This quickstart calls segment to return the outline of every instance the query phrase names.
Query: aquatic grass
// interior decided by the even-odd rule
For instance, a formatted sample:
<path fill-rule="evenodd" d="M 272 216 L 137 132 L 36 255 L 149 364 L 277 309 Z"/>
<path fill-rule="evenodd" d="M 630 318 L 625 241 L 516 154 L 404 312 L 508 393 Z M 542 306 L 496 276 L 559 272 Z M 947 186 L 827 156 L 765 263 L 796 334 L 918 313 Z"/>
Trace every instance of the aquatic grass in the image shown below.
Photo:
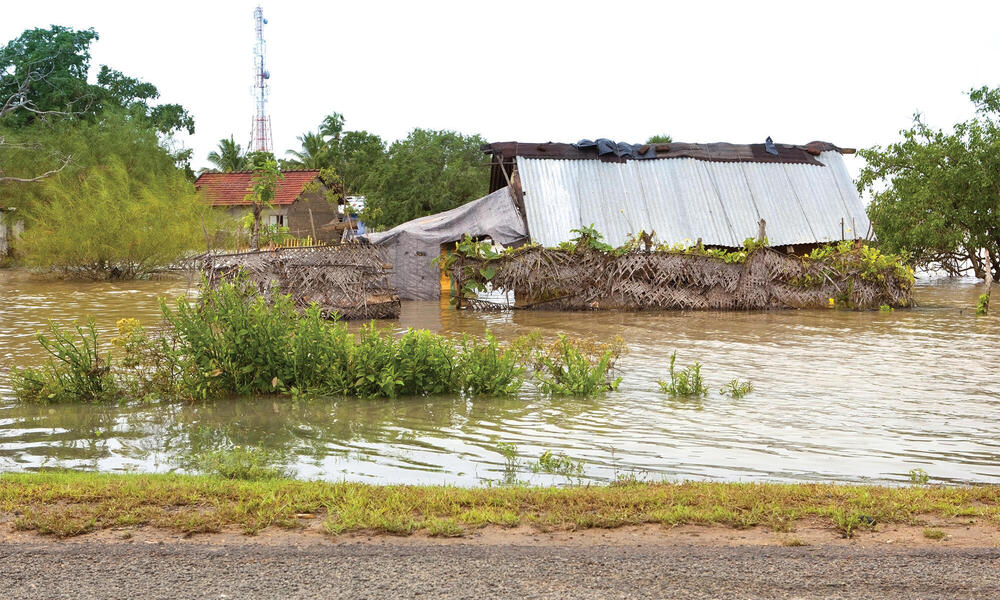
<path fill-rule="evenodd" d="M 582 476 L 584 469 L 583 461 L 573 459 L 565 454 L 555 452 L 546 449 L 532 466 L 533 473 L 543 473 L 562 476 L 571 481 Z"/>
<path fill-rule="evenodd" d="M 167 474 L 151 475 L 120 475 L 82 472 L 44 472 L 0 474 L 0 514 L 15 515 L 16 528 L 64 537 L 114 527 L 151 526 L 184 533 L 221 531 L 232 527 L 251 534 L 267 527 L 297 528 L 304 524 L 297 514 L 315 516 L 329 534 L 368 531 L 405 535 L 418 532 L 454 535 L 487 525 L 510 527 L 524 525 L 551 530 L 650 524 L 674 525 L 699 524 L 738 528 L 765 527 L 787 532 L 803 519 L 824 524 L 843 536 L 889 523 L 922 525 L 925 519 L 973 518 L 1000 527 L 1000 486 L 950 487 L 884 487 L 823 484 L 774 484 L 691 482 L 557 488 L 520 486 L 481 488 L 441 486 L 382 486 L 348 482 L 333 483 L 284 479 L 238 480 L 212 476 Z"/>
<path fill-rule="evenodd" d="M 231 448 L 220 449 L 195 454 L 186 458 L 183 464 L 184 470 L 205 474 L 218 476 L 227 479 L 234 479 L 252 481 L 288 478 L 295 474 L 287 467 L 288 457 L 276 451 L 254 446 L 236 446 Z"/>
<path fill-rule="evenodd" d="M 741 398 L 752 392 L 754 390 L 754 386 L 752 382 L 748 380 L 741 380 L 737 378 L 734 378 L 719 390 L 722 395 L 727 395 L 735 399 Z"/>
<path fill-rule="evenodd" d="M 669 366 L 670 381 L 661 380 L 657 382 L 663 392 L 675 397 L 690 398 L 698 398 L 707 394 L 710 388 L 705 384 L 701 372 L 701 364 L 697 362 L 679 371 L 675 369 L 675 364 L 677 352 L 675 351 L 671 354 Z"/>

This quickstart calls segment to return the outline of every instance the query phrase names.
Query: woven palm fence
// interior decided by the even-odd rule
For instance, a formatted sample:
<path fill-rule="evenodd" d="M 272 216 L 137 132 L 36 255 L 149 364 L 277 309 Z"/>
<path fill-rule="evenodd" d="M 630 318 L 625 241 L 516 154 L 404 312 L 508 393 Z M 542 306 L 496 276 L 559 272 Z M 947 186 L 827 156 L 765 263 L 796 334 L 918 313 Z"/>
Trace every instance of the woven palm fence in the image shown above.
<path fill-rule="evenodd" d="M 394 290 L 390 287 L 387 272 L 389 268 L 381 251 L 374 246 L 351 243 L 342 245 L 284 248 L 200 257 L 201 266 L 210 286 L 235 277 L 242 272 L 264 293 L 273 289 L 284 294 L 289 294 L 298 306 L 304 308 L 315 302 L 328 319 L 336 315 L 343 319 L 366 319 L 399 318 L 400 302 Z"/>
<path fill-rule="evenodd" d="M 695 310 L 759 310 L 837 306 L 860 310 L 912 306 L 912 271 L 898 262 L 872 260 L 868 250 L 860 247 L 831 253 L 827 258 L 814 260 L 782 253 L 766 247 L 755 249 L 736 259 L 700 253 L 633 249 L 622 253 L 603 252 L 582 246 L 572 250 L 530 246 L 492 258 L 460 256 L 451 267 L 455 290 L 466 290 L 458 305 L 478 310 L 529 309 L 575 310 L 600 309 L 644 310 L 674 309 Z M 470 282 L 480 289 L 488 284 L 494 291 L 514 291 L 515 305 L 483 301 L 468 292 Z"/>

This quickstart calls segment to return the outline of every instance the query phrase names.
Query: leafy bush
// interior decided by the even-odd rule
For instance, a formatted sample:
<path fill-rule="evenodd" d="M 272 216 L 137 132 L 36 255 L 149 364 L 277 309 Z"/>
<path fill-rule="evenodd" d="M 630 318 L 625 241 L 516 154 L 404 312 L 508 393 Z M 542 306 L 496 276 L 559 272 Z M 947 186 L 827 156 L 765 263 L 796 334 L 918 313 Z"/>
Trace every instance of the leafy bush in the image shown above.
<path fill-rule="evenodd" d="M 294 359 L 290 351 L 295 325 L 301 319 L 318 318 L 317 311 L 300 317 L 289 296 L 276 294 L 260 295 L 247 278 L 240 277 L 233 282 L 222 282 L 215 290 L 203 284 L 203 293 L 200 303 L 194 304 L 185 297 L 178 299 L 175 311 L 162 302 L 163 316 L 172 328 L 177 350 L 185 359 L 185 390 L 193 396 L 204 398 L 222 392 L 241 394 L 266 393 L 292 378 Z"/>
<path fill-rule="evenodd" d="M 624 349 L 623 342 L 597 344 L 561 337 L 549 350 L 540 350 L 537 336 L 527 336 L 503 345 L 488 331 L 484 340 L 465 337 L 457 341 L 423 330 L 409 330 L 401 335 L 378 329 L 373 321 L 353 335 L 344 322 L 325 320 L 316 305 L 299 311 L 288 295 L 261 292 L 242 275 L 211 288 L 205 284 L 199 302 L 180 297 L 173 307 L 160 303 L 166 327 L 162 333 L 150 336 L 134 318 L 118 321 L 119 335 L 111 341 L 120 357 L 116 362 L 99 356 L 96 329 L 78 330 L 80 341 L 72 340 L 53 325 L 51 338 L 40 335 L 39 341 L 59 361 L 40 368 L 17 370 L 11 377 L 16 396 L 25 401 L 94 401 L 115 398 L 146 399 L 206 399 L 229 395 L 278 394 L 334 395 L 373 398 L 459 394 L 470 396 L 509 395 L 518 392 L 532 367 L 543 391 L 550 394 L 588 396 L 617 388 L 621 378 L 610 379 L 615 361 Z"/>
<path fill-rule="evenodd" d="M 50 356 L 46 364 L 37 368 L 15 369 L 11 375 L 10 382 L 16 399 L 27 402 L 60 402 L 68 400 L 94 402 L 116 399 L 121 393 L 110 371 L 111 365 L 111 354 L 101 358 L 98 348 L 96 325 L 91 320 L 86 327 L 75 326 L 76 338 L 66 333 L 55 323 L 48 324 L 48 335 L 41 333 L 37 335 L 38 342 Z"/>
<path fill-rule="evenodd" d="M 524 354 L 515 347 L 502 347 L 493 334 L 487 331 L 485 340 L 467 337 L 463 338 L 460 352 L 459 385 L 463 392 L 471 396 L 499 396 L 515 394 L 525 381 L 526 369 L 522 364 Z"/>
<path fill-rule="evenodd" d="M 988 315 L 990 301 L 990 297 L 989 293 L 985 293 L 980 295 L 978 299 L 977 304 L 976 314 L 980 316 Z"/>
<path fill-rule="evenodd" d="M 676 397 L 699 397 L 707 394 L 709 388 L 705 384 L 701 375 L 701 366 L 698 362 L 680 371 L 675 371 L 676 351 L 671 354 L 669 369 L 670 381 L 659 380 L 658 383 L 662 391 Z"/>
<path fill-rule="evenodd" d="M 545 393 L 558 396 L 592 396 L 617 389 L 622 377 L 610 379 L 610 375 L 617 357 L 612 350 L 605 350 L 599 357 L 589 356 L 563 334 L 558 340 L 547 353 L 540 353 L 537 358 L 535 375 L 538 379 L 541 390 Z"/>
<path fill-rule="evenodd" d="M 179 171 L 150 177 L 134 175 L 116 156 L 105 165 L 94 167 L 78 175 L 59 174 L 39 184 L 42 200 L 26 211 L 27 228 L 20 242 L 21 249 L 29 266 L 55 269 L 74 276 L 92 279 L 130 279 L 140 277 L 169 264 L 192 250 L 206 247 L 202 227 L 217 221 L 196 195 L 193 187 Z"/>

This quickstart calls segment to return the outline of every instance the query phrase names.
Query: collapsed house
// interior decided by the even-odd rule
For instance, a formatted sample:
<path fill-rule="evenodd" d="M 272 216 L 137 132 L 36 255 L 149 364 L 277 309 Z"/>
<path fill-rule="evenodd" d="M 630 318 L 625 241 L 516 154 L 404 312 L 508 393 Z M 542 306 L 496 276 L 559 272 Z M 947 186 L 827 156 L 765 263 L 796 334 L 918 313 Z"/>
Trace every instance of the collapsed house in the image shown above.
<path fill-rule="evenodd" d="M 829 242 L 863 239 L 870 234 L 870 221 L 841 155 L 855 152 L 821 141 L 803 145 L 775 144 L 768 139 L 764 144 L 682 143 L 631 145 L 602 139 L 574 144 L 504 142 L 487 144 L 482 148 L 491 159 L 490 194 L 456 209 L 405 223 L 387 232 L 367 235 L 368 242 L 387 247 L 392 268 L 391 281 L 402 299 L 436 299 L 447 294 L 450 287 L 432 260 L 449 249 L 466 234 L 477 239 L 487 238 L 505 247 L 531 241 L 551 248 L 576 237 L 572 230 L 593 225 L 612 246 L 619 246 L 641 232 L 652 233 L 661 244 L 739 249 L 747 239 L 760 237 L 762 224 L 770 246 L 784 253 L 802 253 Z"/>

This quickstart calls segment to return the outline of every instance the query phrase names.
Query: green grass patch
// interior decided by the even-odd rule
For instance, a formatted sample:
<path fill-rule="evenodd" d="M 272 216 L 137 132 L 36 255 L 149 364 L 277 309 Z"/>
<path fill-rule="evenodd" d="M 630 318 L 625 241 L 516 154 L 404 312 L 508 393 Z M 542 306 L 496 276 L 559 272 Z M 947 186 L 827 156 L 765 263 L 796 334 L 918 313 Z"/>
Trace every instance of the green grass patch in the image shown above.
<path fill-rule="evenodd" d="M 545 530 L 617 527 L 627 525 L 656 524 L 666 525 L 701 524 L 743 528 L 765 526 L 780 532 L 790 531 L 799 519 L 817 519 L 847 536 L 888 523 L 918 524 L 926 517 L 954 518 L 955 514 L 1000 524 L 1000 486 L 964 487 L 886 487 L 822 484 L 686 483 L 638 483 L 625 486 L 464 488 L 448 486 L 384 486 L 345 482 L 334 483 L 273 478 L 248 480 L 209 475 L 125 475 L 62 471 L 0 474 L 0 510 L 18 529 L 66 537 L 112 527 L 151 526 L 184 533 L 211 532 L 235 528 L 250 534 L 270 526 L 293 528 L 303 525 L 296 514 L 314 514 L 323 520 L 323 528 L 331 534 L 360 531 L 405 535 L 421 532 L 437 536 L 457 536 L 487 525 L 510 527 L 526 525 Z"/>

